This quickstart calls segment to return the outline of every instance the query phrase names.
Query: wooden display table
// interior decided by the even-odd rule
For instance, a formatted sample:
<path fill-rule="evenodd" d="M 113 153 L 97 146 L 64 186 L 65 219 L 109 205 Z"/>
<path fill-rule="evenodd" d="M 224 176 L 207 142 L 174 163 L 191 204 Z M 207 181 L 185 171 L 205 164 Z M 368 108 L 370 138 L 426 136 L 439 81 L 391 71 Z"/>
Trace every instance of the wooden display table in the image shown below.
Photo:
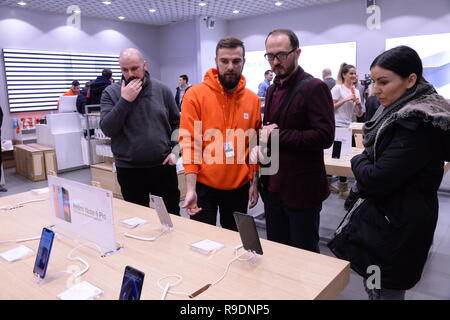
<path fill-rule="evenodd" d="M 105 295 L 99 299 L 118 299 L 124 269 L 127 264 L 145 272 L 145 279 L 141 298 L 159 300 L 163 291 L 157 286 L 157 281 L 165 275 L 178 274 L 183 277 L 182 282 L 171 290 L 192 293 L 208 283 L 213 283 L 222 276 L 228 263 L 235 257 L 233 248 L 242 242 L 236 232 L 173 215 L 174 230 L 151 243 L 128 238 L 122 234 L 129 231 L 137 235 L 150 236 L 155 235 L 160 226 L 154 210 L 113 198 L 114 219 L 116 228 L 117 242 L 124 246 L 123 250 L 102 259 L 95 250 L 84 247 L 78 249 L 72 254 L 89 262 L 90 270 L 80 278 L 102 289 Z M 348 262 L 324 255 L 314 253 L 262 239 L 264 255 L 257 258 L 254 262 L 234 261 L 224 279 L 195 298 L 212 300 L 249 299 L 259 300 L 272 299 L 335 299 L 348 284 L 350 271 Z M 67 259 L 68 252 L 79 245 L 63 236 L 57 236 L 54 242 L 46 279 L 39 285 L 35 282 L 32 273 L 35 256 L 9 264 L 0 258 L 0 299 L 56 299 L 58 294 L 64 291 L 73 284 L 72 275 L 64 272 L 71 268 L 84 268 L 78 262 Z M 0 224 L 2 228 L 0 241 L 39 236 L 43 227 L 51 224 L 51 212 L 49 200 L 27 204 L 6 214 L 0 214 Z M 189 249 L 189 244 L 204 239 L 210 239 L 226 245 L 216 253 L 208 256 Z M 0 206 L 9 205 L 24 201 L 43 197 L 28 192 L 0 198 Z M 146 219 L 149 223 L 132 230 L 121 226 L 119 220 L 132 217 L 140 217 Z M 1 244 L 2 253 L 20 245 L 16 243 Z M 38 245 L 38 241 L 22 243 L 36 252 Z M 186 297 L 169 294 L 166 299 L 189 299 Z"/>

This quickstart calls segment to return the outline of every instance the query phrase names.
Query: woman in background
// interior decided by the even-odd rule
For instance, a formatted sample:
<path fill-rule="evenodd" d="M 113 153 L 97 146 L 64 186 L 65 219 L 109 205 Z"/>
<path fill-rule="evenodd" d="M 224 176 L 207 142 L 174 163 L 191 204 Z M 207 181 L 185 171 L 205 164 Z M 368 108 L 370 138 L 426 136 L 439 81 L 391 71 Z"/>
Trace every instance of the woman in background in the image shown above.
<path fill-rule="evenodd" d="M 352 121 L 353 115 L 361 117 L 365 111 L 361 103 L 360 91 L 356 89 L 354 84 L 357 79 L 356 69 L 353 65 L 342 63 L 337 78 L 337 84 L 332 88 L 331 93 L 334 105 L 335 117 L 335 126 L 341 128 L 349 128 Z M 339 177 L 338 191 L 341 198 L 346 199 L 349 193 L 347 179 L 346 177 Z M 330 190 L 334 191 L 334 190 L 330 185 Z"/>
<path fill-rule="evenodd" d="M 371 66 L 371 76 L 374 82 L 373 90 L 381 104 L 372 119 L 363 126 L 365 149 L 363 153 L 352 158 L 351 163 L 361 197 L 346 216 L 328 245 L 337 257 L 350 261 L 351 267 L 365 279 L 364 284 L 370 299 L 404 299 L 406 290 L 412 288 L 420 279 L 432 243 L 438 216 L 438 202 L 437 191 L 442 181 L 444 161 L 450 161 L 450 105 L 444 98 L 437 94 L 433 86 L 422 77 L 422 63 L 417 53 L 409 47 L 401 46 L 387 51 L 376 57 Z M 381 271 L 376 277 L 372 277 L 373 269 Z"/>

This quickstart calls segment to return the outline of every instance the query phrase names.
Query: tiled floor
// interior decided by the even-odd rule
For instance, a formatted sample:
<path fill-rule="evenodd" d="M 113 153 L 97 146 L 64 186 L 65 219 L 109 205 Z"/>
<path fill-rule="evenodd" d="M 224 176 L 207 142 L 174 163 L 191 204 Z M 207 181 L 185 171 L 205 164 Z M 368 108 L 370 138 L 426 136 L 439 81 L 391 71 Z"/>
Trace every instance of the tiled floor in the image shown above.
<path fill-rule="evenodd" d="M 413 289 L 407 292 L 406 299 L 422 299 L 427 300 L 431 299 L 450 300 L 450 173 L 448 173 L 442 183 L 439 195 L 440 207 L 438 225 L 435 234 L 434 242 L 421 280 Z M 326 246 L 326 239 L 330 237 L 344 216 L 343 201 L 333 194 L 324 202 L 321 217 L 321 222 L 320 235 L 323 240 L 321 243 L 321 253 L 327 255 L 332 256 L 332 254 Z M 47 181 L 33 182 L 17 174 L 14 169 L 5 169 L 6 186 L 8 192 L 0 193 L 0 196 L 4 196 L 27 191 L 38 188 L 42 188 L 47 185 Z M 342 300 L 355 299 L 367 299 L 363 286 L 362 279 L 352 271 L 349 285 L 345 289 L 338 298 Z M 61 177 L 84 183 L 90 183 L 91 179 L 89 168 L 60 174 Z M 263 214 L 263 206 L 260 200 L 256 208 L 252 209 L 249 213 L 255 217 Z M 266 233 L 264 227 L 259 227 L 258 231 L 261 237 L 266 238 Z M 187 217 L 186 213 L 182 211 L 182 216 Z M 264 226 L 263 222 L 257 225 Z"/>

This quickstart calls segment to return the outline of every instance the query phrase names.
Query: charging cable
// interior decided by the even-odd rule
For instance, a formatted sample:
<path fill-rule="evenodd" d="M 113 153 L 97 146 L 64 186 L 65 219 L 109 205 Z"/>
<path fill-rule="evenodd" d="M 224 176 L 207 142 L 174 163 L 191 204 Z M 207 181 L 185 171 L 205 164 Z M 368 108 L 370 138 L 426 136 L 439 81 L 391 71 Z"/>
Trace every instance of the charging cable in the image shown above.
<path fill-rule="evenodd" d="M 165 228 L 161 233 L 154 237 L 145 237 L 137 236 L 132 234 L 126 233 L 124 233 L 124 236 L 127 237 L 139 240 L 146 241 L 154 241 L 165 234 L 169 232 L 170 232 L 171 229 L 169 228 Z"/>
<path fill-rule="evenodd" d="M 165 300 L 167 294 L 171 294 L 185 296 L 189 296 L 189 294 L 183 292 L 171 291 L 170 292 L 170 288 L 178 285 L 182 282 L 183 278 L 179 275 L 176 274 L 172 275 L 167 275 L 161 278 L 157 281 L 158 286 L 163 292 L 161 298 L 161 300 Z M 162 285 L 162 281 L 169 278 L 177 278 L 178 280 L 172 283 L 171 282 L 167 282 L 165 286 Z"/>
<path fill-rule="evenodd" d="M 36 202 L 45 201 L 49 199 L 47 198 L 43 198 L 41 199 L 37 199 L 20 202 L 14 205 L 10 205 L 0 206 L 0 210 L 6 211 L 16 209 L 22 207 L 24 207 L 22 206 L 29 203 Z"/>
<path fill-rule="evenodd" d="M 83 270 L 74 275 L 75 278 L 79 277 L 86 273 L 89 269 L 90 266 L 89 265 L 85 260 L 80 257 L 72 257 L 73 252 L 82 247 L 88 246 L 92 246 L 100 252 L 101 255 L 102 253 L 102 252 L 100 248 L 97 244 L 90 242 L 89 243 L 85 243 L 72 249 L 69 253 L 67 257 L 68 259 L 73 261 L 77 261 L 83 264 L 85 267 Z"/>

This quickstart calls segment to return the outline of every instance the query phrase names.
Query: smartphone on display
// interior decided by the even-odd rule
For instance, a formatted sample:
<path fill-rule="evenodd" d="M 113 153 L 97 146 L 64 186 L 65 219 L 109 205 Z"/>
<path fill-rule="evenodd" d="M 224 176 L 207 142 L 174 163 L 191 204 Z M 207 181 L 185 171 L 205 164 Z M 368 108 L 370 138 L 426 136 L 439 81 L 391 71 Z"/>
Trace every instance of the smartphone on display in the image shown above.
<path fill-rule="evenodd" d="M 150 195 L 150 201 L 153 207 L 156 211 L 158 215 L 161 224 L 166 227 L 169 228 L 173 228 L 173 224 L 171 219 L 164 202 L 162 198 L 158 196 L 152 195 Z"/>
<path fill-rule="evenodd" d="M 121 289 L 120 293 L 119 300 L 140 300 L 141 291 L 143 286 L 144 278 L 145 274 L 143 272 L 136 269 L 130 266 L 126 266 L 125 269 Z"/>
<path fill-rule="evenodd" d="M 69 194 L 67 189 L 63 187 L 61 187 L 62 192 L 63 208 L 64 216 L 64 220 L 68 222 L 71 222 L 71 218 L 70 203 Z"/>
<path fill-rule="evenodd" d="M 261 255 L 263 254 L 263 252 L 260 241 L 257 231 L 255 222 L 253 217 L 247 214 L 240 213 L 238 212 L 234 212 L 234 216 L 244 249 L 254 252 Z"/>
<path fill-rule="evenodd" d="M 339 159 L 341 154 L 342 141 L 334 141 L 332 149 L 332 158 Z"/>
<path fill-rule="evenodd" d="M 46 274 L 53 242 L 54 238 L 54 233 L 51 229 L 43 228 L 41 237 L 34 267 L 33 273 L 41 279 L 44 279 Z"/>

